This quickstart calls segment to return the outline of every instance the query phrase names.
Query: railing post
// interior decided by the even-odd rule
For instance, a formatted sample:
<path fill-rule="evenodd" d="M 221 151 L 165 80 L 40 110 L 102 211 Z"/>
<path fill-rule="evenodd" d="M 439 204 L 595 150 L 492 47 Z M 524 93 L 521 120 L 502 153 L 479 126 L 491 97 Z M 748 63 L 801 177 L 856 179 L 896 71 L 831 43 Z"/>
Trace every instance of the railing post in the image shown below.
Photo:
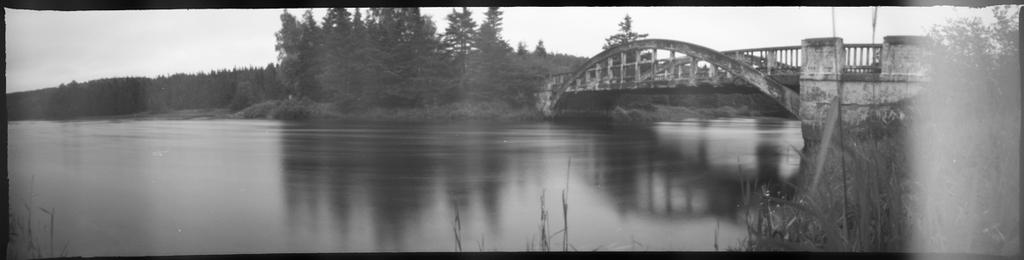
<path fill-rule="evenodd" d="M 620 58 L 619 69 L 620 71 L 619 78 L 616 83 L 623 83 L 626 77 L 625 74 L 625 69 L 626 57 L 627 57 L 625 52 L 621 52 L 623 53 L 620 53 Z"/>
<path fill-rule="evenodd" d="M 657 49 L 652 49 L 652 64 L 651 68 L 652 74 L 652 80 L 657 80 L 658 76 L 657 64 L 658 62 Z"/>
<path fill-rule="evenodd" d="M 666 64 L 670 66 L 671 66 L 670 71 L 667 73 L 671 76 L 666 76 L 670 78 L 674 76 L 677 76 L 677 72 L 676 72 L 678 68 L 676 65 L 677 64 L 675 51 L 670 51 L 670 61 Z"/>
<path fill-rule="evenodd" d="M 639 82 L 640 80 L 640 66 L 641 56 L 642 50 L 637 50 L 635 55 L 634 70 L 633 81 L 635 82 Z"/>
<path fill-rule="evenodd" d="M 692 85 L 696 86 L 697 84 L 698 64 L 698 60 L 692 57 L 691 58 L 691 68 L 689 72 L 690 81 Z"/>
<path fill-rule="evenodd" d="M 585 82 L 589 82 L 590 80 L 590 74 L 592 70 L 592 68 L 587 68 L 585 72 L 584 81 Z"/>
<path fill-rule="evenodd" d="M 612 70 L 613 64 L 613 58 L 609 57 L 608 60 L 606 68 L 607 72 L 607 79 L 608 77 L 607 83 L 610 84 L 614 78 L 614 75 Z"/>

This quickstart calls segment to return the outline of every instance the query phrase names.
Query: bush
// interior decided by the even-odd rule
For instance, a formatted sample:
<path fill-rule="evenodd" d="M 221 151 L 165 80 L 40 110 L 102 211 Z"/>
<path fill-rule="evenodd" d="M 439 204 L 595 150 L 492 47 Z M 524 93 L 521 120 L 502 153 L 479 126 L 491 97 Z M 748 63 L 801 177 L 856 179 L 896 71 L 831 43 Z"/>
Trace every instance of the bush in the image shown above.
<path fill-rule="evenodd" d="M 269 113 L 276 108 L 281 101 L 266 101 L 248 107 L 240 111 L 235 114 L 236 117 L 251 119 L 267 119 L 271 118 Z"/>

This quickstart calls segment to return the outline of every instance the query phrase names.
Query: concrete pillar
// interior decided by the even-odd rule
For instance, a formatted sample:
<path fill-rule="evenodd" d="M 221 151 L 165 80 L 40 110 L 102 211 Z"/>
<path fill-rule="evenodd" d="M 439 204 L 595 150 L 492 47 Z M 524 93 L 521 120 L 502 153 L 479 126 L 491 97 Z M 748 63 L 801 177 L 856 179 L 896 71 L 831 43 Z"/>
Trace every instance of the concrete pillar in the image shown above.
<path fill-rule="evenodd" d="M 770 50 L 767 53 L 766 57 L 767 61 L 767 74 L 771 76 L 773 68 L 776 67 L 776 51 Z"/>
<path fill-rule="evenodd" d="M 813 38 L 802 40 L 803 66 L 799 77 L 800 85 L 800 106 L 799 115 L 802 120 L 802 131 L 806 144 L 812 145 L 819 142 L 833 101 L 839 97 L 842 74 L 842 67 L 845 63 L 845 56 L 842 38 Z"/>
<path fill-rule="evenodd" d="M 921 36 L 884 36 L 881 58 L 881 72 L 880 79 L 886 81 L 927 81 L 927 76 L 929 68 L 924 60 L 928 38 Z"/>

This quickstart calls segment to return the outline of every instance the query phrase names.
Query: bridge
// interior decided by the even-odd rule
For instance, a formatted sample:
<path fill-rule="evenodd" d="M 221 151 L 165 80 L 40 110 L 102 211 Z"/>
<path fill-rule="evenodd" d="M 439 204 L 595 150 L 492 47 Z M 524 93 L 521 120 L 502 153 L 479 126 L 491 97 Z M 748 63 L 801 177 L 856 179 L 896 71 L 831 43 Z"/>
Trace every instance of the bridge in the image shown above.
<path fill-rule="evenodd" d="M 926 38 L 918 36 L 885 36 L 882 44 L 844 44 L 841 38 L 815 38 L 803 40 L 799 46 L 789 46 L 721 51 L 682 41 L 659 39 L 646 39 L 627 43 L 602 51 L 571 72 L 548 76 L 542 91 L 538 95 L 538 108 L 548 116 L 556 116 L 565 109 L 567 100 L 589 93 L 647 93 L 653 90 L 735 87 L 752 88 L 770 97 L 803 121 L 805 139 L 815 141 L 830 108 L 835 101 L 843 105 L 842 115 L 843 123 L 856 126 L 865 121 L 901 119 L 903 114 L 896 104 L 918 92 L 927 80 L 927 68 L 923 62 Z"/>

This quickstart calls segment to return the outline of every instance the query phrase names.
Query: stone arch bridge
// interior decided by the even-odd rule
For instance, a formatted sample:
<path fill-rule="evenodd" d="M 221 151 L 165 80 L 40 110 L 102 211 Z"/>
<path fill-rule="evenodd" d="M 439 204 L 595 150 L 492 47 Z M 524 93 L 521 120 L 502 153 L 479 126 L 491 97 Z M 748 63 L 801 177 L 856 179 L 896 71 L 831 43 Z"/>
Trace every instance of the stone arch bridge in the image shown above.
<path fill-rule="evenodd" d="M 549 76 L 538 95 L 537 108 L 550 117 L 558 116 L 565 108 L 566 102 L 574 97 L 589 93 L 640 93 L 666 89 L 738 87 L 753 88 L 771 98 L 803 121 L 804 135 L 808 141 L 816 140 L 830 107 L 839 104 L 843 105 L 841 116 L 843 123 L 856 125 L 866 120 L 891 117 L 904 114 L 895 104 L 915 94 L 927 80 L 927 67 L 923 62 L 926 38 L 918 36 L 886 36 L 882 44 L 844 44 L 841 38 L 816 38 L 803 40 L 801 45 L 721 51 L 682 41 L 655 39 L 638 40 L 602 51 L 571 72 Z"/>

